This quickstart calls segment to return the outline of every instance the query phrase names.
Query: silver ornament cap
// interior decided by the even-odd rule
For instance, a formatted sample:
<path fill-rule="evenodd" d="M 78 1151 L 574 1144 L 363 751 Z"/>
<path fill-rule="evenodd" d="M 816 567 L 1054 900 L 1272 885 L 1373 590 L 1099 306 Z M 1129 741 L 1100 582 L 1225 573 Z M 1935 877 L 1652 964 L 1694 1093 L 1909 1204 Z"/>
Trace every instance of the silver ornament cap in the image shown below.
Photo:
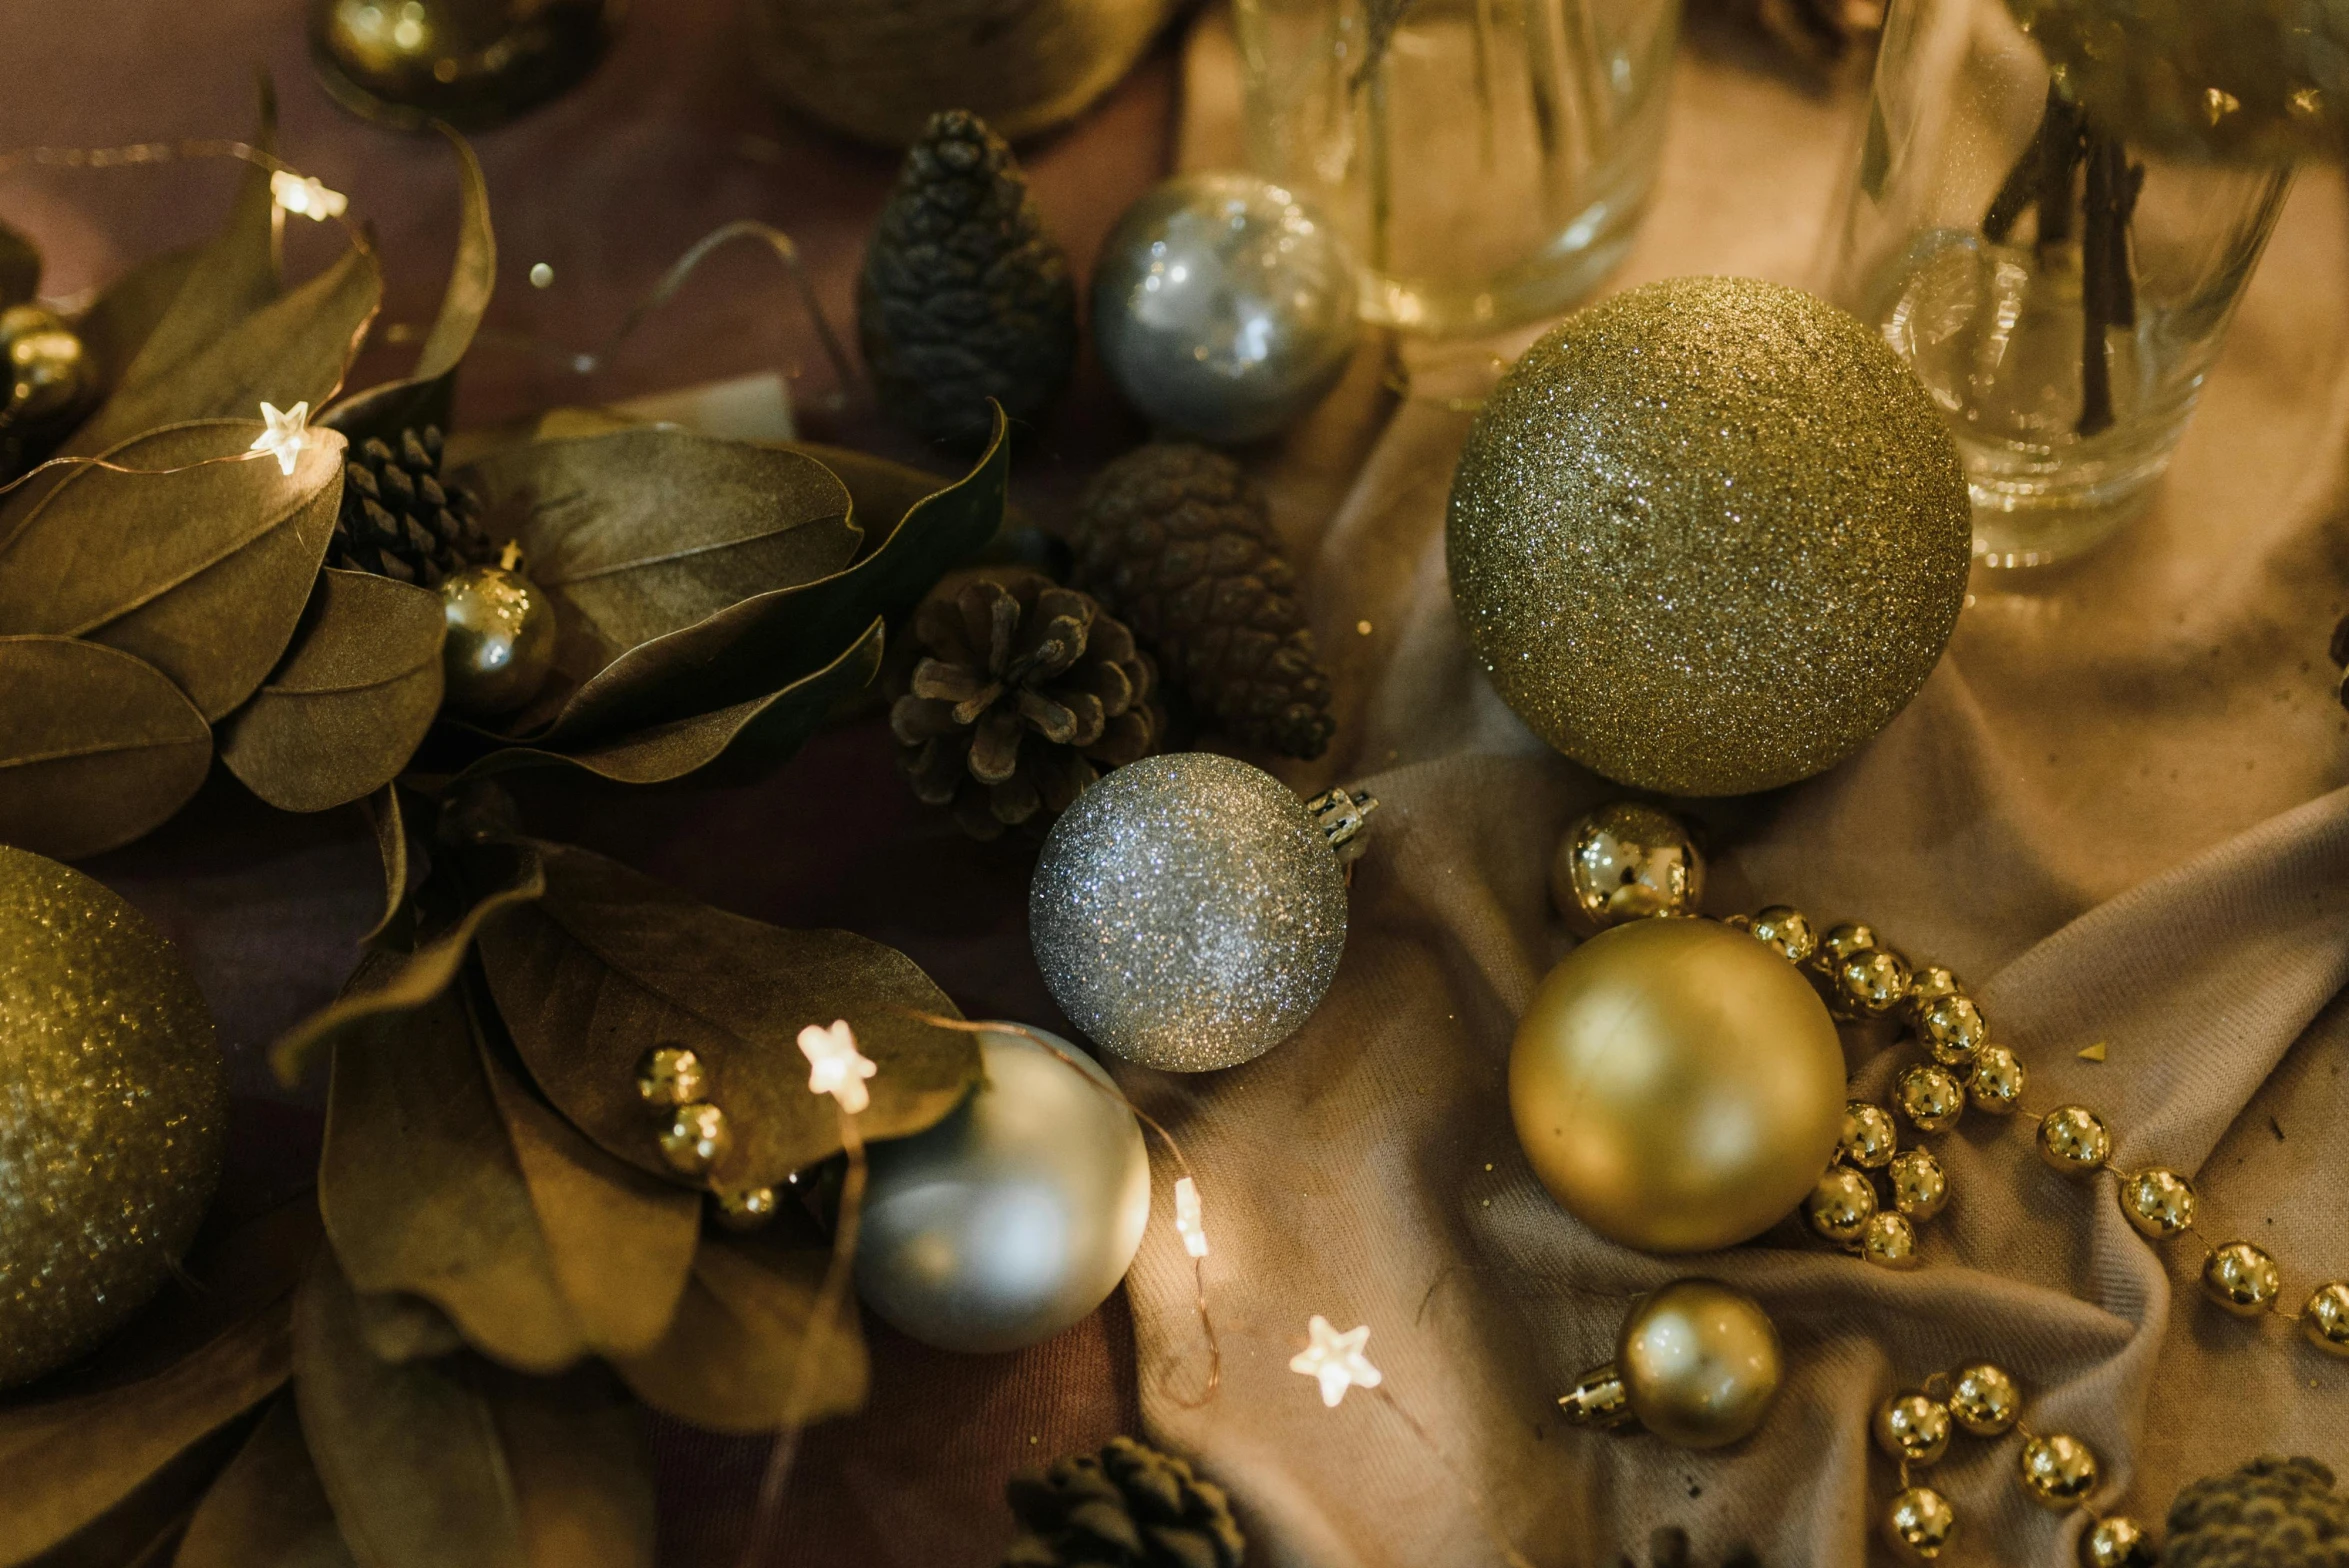
<path fill-rule="evenodd" d="M 1055 1000 L 1084 1034 L 1124 1059 L 1164 1071 L 1207 1071 L 1253 1060 L 1297 1030 L 1320 1002 L 1336 973 L 1348 929 L 1345 878 L 1330 834 L 1287 787 L 1257 767 L 1209 753 L 1179 753 L 1147 758 L 1116 770 L 1083 792 L 1053 826 L 1030 887 L 1030 927 L 1036 959 Z"/>
<path fill-rule="evenodd" d="M 1310 411 L 1332 387 L 1351 358 L 1359 331 L 1354 261 L 1336 232 L 1284 189 L 1250 174 L 1210 173 L 1178 176 L 1145 193 L 1124 214 L 1101 249 L 1092 289 L 1092 322 L 1100 357 L 1127 398 L 1155 423 L 1214 442 L 1243 442 L 1271 435 Z"/>
<path fill-rule="evenodd" d="M 855 1265 L 859 1296 L 880 1316 L 917 1341 L 956 1352 L 1001 1352 L 1040 1342 L 1086 1317 L 1113 1291 L 1131 1264 L 1149 1216 L 1149 1168 L 1141 1128 L 1104 1073 L 1081 1049 L 1053 1034 L 1005 1026 L 978 1035 L 984 1076 L 980 1087 L 945 1120 L 914 1136 L 874 1143 Z"/>

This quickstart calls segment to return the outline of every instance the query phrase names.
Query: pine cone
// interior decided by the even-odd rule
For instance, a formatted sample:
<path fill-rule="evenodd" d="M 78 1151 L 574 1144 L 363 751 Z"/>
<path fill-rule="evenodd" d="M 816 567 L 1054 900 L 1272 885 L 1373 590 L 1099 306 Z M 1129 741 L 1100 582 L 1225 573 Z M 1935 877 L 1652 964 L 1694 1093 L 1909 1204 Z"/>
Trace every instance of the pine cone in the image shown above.
<path fill-rule="evenodd" d="M 926 439 L 968 445 L 984 439 L 992 424 L 985 400 L 993 396 L 1013 418 L 1036 415 L 1055 397 L 1068 378 L 1077 346 L 1075 294 L 1065 256 L 1044 229 L 1040 212 L 1006 143 L 966 110 L 934 114 L 923 139 L 910 150 L 867 252 L 858 294 L 859 338 L 885 409 Z"/>
<path fill-rule="evenodd" d="M 1196 1478 L 1188 1463 L 1121 1436 L 1095 1454 L 1062 1458 L 1043 1474 L 1014 1478 L 1007 1487 L 1008 1501 L 1023 1530 L 1001 1560 L 1005 1568 L 1239 1568 L 1246 1547 L 1221 1488 Z"/>
<path fill-rule="evenodd" d="M 2231 1474 L 2200 1479 L 2181 1491 L 2171 1506 L 2163 1562 L 2170 1568 L 2349 1568 L 2349 1497 L 2333 1493 L 2333 1471 L 2312 1458 L 2285 1459 L 2270 1455 L 2256 1459 Z"/>
<path fill-rule="evenodd" d="M 1308 760 L 1322 754 L 1331 736 L 1330 687 L 1294 593 L 1294 574 L 1282 556 L 1263 497 L 1232 460 L 1198 445 L 1153 442 L 1115 461 L 1098 475 L 1081 501 L 1075 581 L 1128 621 L 1145 644 L 1158 651 L 1173 687 L 1232 739 Z"/>
<path fill-rule="evenodd" d="M 1152 753 L 1163 738 L 1164 720 L 1151 703 L 1157 673 L 1128 630 L 1086 594 L 1058 586 L 1038 573 L 1012 570 L 939 587 L 916 609 L 912 634 L 924 654 L 891 709 L 891 723 L 916 795 L 928 804 L 953 806 L 957 820 L 975 839 L 995 839 L 1012 825 L 1047 825 L 1104 771 Z"/>
<path fill-rule="evenodd" d="M 478 502 L 469 491 L 439 480 L 443 437 L 436 426 L 402 430 L 396 450 L 380 438 L 367 438 L 347 454 L 340 510 L 327 559 L 332 567 L 369 572 L 430 588 L 452 571 L 487 558 L 491 552 L 478 521 Z"/>

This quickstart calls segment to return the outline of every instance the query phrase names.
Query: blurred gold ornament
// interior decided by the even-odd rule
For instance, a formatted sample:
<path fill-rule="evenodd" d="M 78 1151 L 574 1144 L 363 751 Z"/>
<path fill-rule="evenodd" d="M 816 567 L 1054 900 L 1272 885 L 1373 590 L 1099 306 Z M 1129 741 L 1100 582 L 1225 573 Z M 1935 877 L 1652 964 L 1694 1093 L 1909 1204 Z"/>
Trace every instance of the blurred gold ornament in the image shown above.
<path fill-rule="evenodd" d="M 1918 1389 L 1889 1395 L 1876 1409 L 1871 1430 L 1880 1449 L 1892 1459 L 1927 1467 L 1940 1459 L 1947 1448 L 1953 1426 L 1949 1407 Z"/>
<path fill-rule="evenodd" d="M 2304 1336 L 2319 1350 L 2336 1357 L 2349 1357 L 2349 1281 L 2334 1281 L 2318 1286 L 2302 1310 L 2301 1320 Z"/>
<path fill-rule="evenodd" d="M 10 386 L 4 407 L 11 419 L 41 419 L 69 411 L 84 400 L 91 387 L 91 368 L 80 337 L 53 313 L 37 305 L 19 304 L 0 311 L 0 348 L 5 351 Z"/>
<path fill-rule="evenodd" d="M 636 1084 L 640 1099 L 648 1106 L 665 1110 L 704 1099 L 707 1090 L 706 1074 L 698 1054 L 687 1047 L 663 1046 L 648 1050 L 638 1064 Z"/>
<path fill-rule="evenodd" d="M 309 38 L 314 67 L 327 92 L 345 108 L 376 123 L 419 131 L 437 119 L 470 131 L 502 124 L 575 86 L 600 60 L 625 14 L 625 0 L 311 0 Z"/>
<path fill-rule="evenodd" d="M 1761 1424 L 1782 1379 L 1782 1353 L 1776 1330 L 1762 1307 L 1747 1294 L 1718 1281 L 1694 1278 L 1674 1281 L 1643 1297 L 1627 1316 L 1618 1339 L 1616 1361 L 1630 1411 L 1647 1430 L 1677 1446 L 1696 1449 L 1718 1448 L 1742 1439 Z"/>
<path fill-rule="evenodd" d="M 2027 1436 L 2018 1459 L 2019 1476 L 2027 1493 L 2042 1506 L 2060 1512 L 2080 1503 L 2095 1490 L 2099 1476 L 2098 1460 L 2089 1446 L 2069 1434 Z"/>
<path fill-rule="evenodd" d="M 2012 1428 L 2021 1414 L 2022 1394 L 2012 1376 L 1994 1364 L 1979 1361 L 1961 1368 L 1953 1375 L 1948 1403 L 1954 1420 L 1970 1435 L 1987 1438 L 2000 1436 Z"/>
<path fill-rule="evenodd" d="M 1711 920 L 1644 920 L 1602 932 L 1568 956 L 1539 986 L 1517 1029 L 1508 1073 L 1515 1130 L 1537 1175 L 1562 1207 L 1611 1240 L 1656 1253 L 1711 1250 L 1753 1237 L 1795 1208 L 1835 1152 L 1844 1106 L 1843 1055 L 1832 1021 L 1802 976 L 1744 934 Z"/>
<path fill-rule="evenodd" d="M 1919 1064 L 1906 1070 L 1896 1083 L 1895 1100 L 1902 1114 L 1922 1132 L 1931 1133 L 1942 1131 L 1957 1123 L 1966 1105 L 1965 1089 L 1956 1076 L 1946 1068 L 1932 1064 Z"/>
<path fill-rule="evenodd" d="M 1987 1042 L 1987 1027 L 1977 1005 L 1970 998 L 1954 993 L 1938 997 L 1917 1012 L 1918 1034 L 1935 1061 L 1952 1068 L 1971 1062 Z"/>
<path fill-rule="evenodd" d="M 1889 1165 L 1899 1151 L 1897 1127 L 1890 1113 L 1869 1101 L 1846 1102 L 1841 1125 L 1839 1148 L 1844 1159 L 1865 1170 L 1881 1169 Z"/>
<path fill-rule="evenodd" d="M 1549 744 L 1610 779 L 1675 795 L 1742 795 L 1814 775 L 1855 750 L 1906 705 L 1940 656 L 1962 603 L 1970 560 L 1970 509 L 1955 446 L 1934 406 L 1881 338 L 1850 316 L 1802 292 L 1748 278 L 1677 278 L 1632 289 L 1572 316 L 1526 352 L 1483 406 L 1457 468 L 1448 507 L 1447 552 L 1454 603 L 1469 643 L 1502 697 Z"/>
<path fill-rule="evenodd" d="M 711 1103 L 691 1103 L 676 1107 L 658 1130 L 658 1146 L 665 1161 L 675 1172 L 688 1177 L 704 1177 L 733 1148 L 732 1130 L 722 1109 Z"/>
<path fill-rule="evenodd" d="M 1946 1203 L 1948 1192 L 1946 1175 L 1937 1158 L 1928 1150 L 1919 1148 L 1902 1151 L 1891 1163 L 1887 1172 L 1897 1210 L 1915 1221 L 1929 1220 L 1939 1214 Z"/>
<path fill-rule="evenodd" d="M 2280 1293 L 2280 1276 L 2273 1258 L 2261 1248 L 2247 1242 L 2237 1241 L 2215 1248 L 2205 1260 L 2200 1277 L 2205 1296 L 2235 1316 L 2252 1317 L 2270 1309 Z"/>
<path fill-rule="evenodd" d="M 710 1195 L 710 1206 L 720 1226 L 732 1232 L 745 1233 L 761 1230 L 775 1218 L 779 1208 L 778 1194 L 772 1186 L 759 1185 L 718 1189 Z"/>
<path fill-rule="evenodd" d="M 2100 1168 L 2111 1154 L 2111 1136 L 2100 1116 L 2082 1105 L 2059 1106 L 2042 1119 L 2037 1135 L 2037 1145 L 2044 1163 L 2067 1176 L 2085 1174 Z"/>
<path fill-rule="evenodd" d="M 2127 1177 L 2120 1185 L 2119 1200 L 2124 1214 L 2138 1231 L 2150 1239 L 2165 1240 L 2192 1228 L 2199 1203 L 2194 1189 L 2188 1179 L 2171 1170 L 2156 1167 L 2142 1170 Z"/>
<path fill-rule="evenodd" d="M 1616 802 L 1595 809 L 1570 826 L 1560 843 L 1551 867 L 1551 891 L 1557 907 L 1580 932 L 1591 933 L 1632 920 L 1657 916 L 1690 916 L 1699 913 L 1704 865 L 1693 841 L 1678 819 L 1656 808 L 1635 802 Z"/>
<path fill-rule="evenodd" d="M 1906 1561 L 1925 1563 L 1933 1562 L 1953 1539 L 1956 1529 L 1955 1513 L 1946 1498 L 1930 1487 L 1910 1486 L 1895 1496 L 1888 1507 L 1883 1531 L 1888 1544 Z"/>
<path fill-rule="evenodd" d="M 1897 1211 L 1879 1208 L 1863 1225 L 1859 1239 L 1860 1254 L 1865 1261 L 1875 1266 L 1901 1271 L 1919 1268 L 1923 1263 L 1915 1226 L 1907 1216 Z"/>
<path fill-rule="evenodd" d="M 2028 1081 L 2027 1074 L 2018 1058 L 2006 1046 L 1986 1045 L 1977 1052 L 1967 1079 L 1968 1100 L 1974 1108 L 1993 1115 L 2009 1115 L 2018 1107 Z"/>
<path fill-rule="evenodd" d="M 447 703 L 453 710 L 472 716 L 485 717 L 508 713 L 529 703 L 543 686 L 552 669 L 557 649 L 556 610 L 546 594 L 517 570 L 481 564 L 452 573 L 439 585 L 448 629 L 443 647 Z"/>
<path fill-rule="evenodd" d="M 2081 1539 L 2079 1555 L 2083 1568 L 2152 1568 L 2159 1558 L 2144 1527 L 2127 1515 L 2111 1515 L 2095 1521 Z"/>
<path fill-rule="evenodd" d="M 1848 1167 L 1833 1166 L 1817 1179 L 1803 1207 L 1814 1230 L 1826 1239 L 1846 1244 L 1858 1241 L 1878 1209 L 1875 1191 L 1865 1175 Z"/>
<path fill-rule="evenodd" d="M 162 1285 L 195 1234 L 219 1177 L 226 1109 L 225 1072 L 209 1011 L 184 958 L 135 909 L 83 873 L 25 851 L 0 845 L 0 1245 L 0 1388 L 28 1381 L 87 1352 L 117 1328 Z"/>

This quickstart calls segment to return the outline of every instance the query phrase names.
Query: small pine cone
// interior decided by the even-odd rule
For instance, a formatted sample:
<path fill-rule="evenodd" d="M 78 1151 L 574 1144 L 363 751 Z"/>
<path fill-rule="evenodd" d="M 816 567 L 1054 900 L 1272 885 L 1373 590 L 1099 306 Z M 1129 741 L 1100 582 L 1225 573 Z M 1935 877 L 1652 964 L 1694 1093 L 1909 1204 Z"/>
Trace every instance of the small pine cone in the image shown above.
<path fill-rule="evenodd" d="M 369 572 L 426 587 L 436 587 L 447 573 L 488 558 L 491 552 L 478 520 L 479 503 L 467 489 L 441 481 L 442 436 L 436 426 L 403 429 L 396 448 L 380 438 L 368 438 L 347 453 L 341 504 L 327 560 L 332 567 Z"/>
<path fill-rule="evenodd" d="M 1061 1458 L 1047 1472 L 1013 1478 L 1006 1495 L 1023 1531 L 1001 1559 L 1005 1568 L 1239 1568 L 1246 1547 L 1221 1488 L 1196 1478 L 1187 1462 L 1118 1436 L 1096 1454 Z"/>
<path fill-rule="evenodd" d="M 1014 569 L 938 588 L 917 608 L 911 630 L 923 654 L 891 708 L 891 725 L 917 798 L 934 805 L 951 805 L 960 825 L 975 838 L 992 840 L 1014 826 L 1045 827 L 1103 772 L 1153 753 L 1164 738 L 1164 720 L 1153 704 L 1156 668 L 1136 647 L 1132 633 L 1088 595 L 1056 585 L 1040 574 Z"/>
<path fill-rule="evenodd" d="M 932 116 L 923 139 L 911 148 L 867 251 L 858 294 L 859 338 L 885 410 L 928 440 L 972 446 L 986 437 L 992 421 L 985 401 L 992 396 L 1015 418 L 1037 415 L 1058 395 L 1073 366 L 1077 339 L 1075 292 L 1066 258 L 1044 229 L 1041 214 L 1007 144 L 972 113 L 954 110 Z"/>
<path fill-rule="evenodd" d="M 2349 1563 L 2349 1497 L 2333 1492 L 2333 1471 L 2312 1458 L 2264 1456 L 2230 1474 L 2202 1479 L 2182 1489 L 2171 1506 L 2162 1561 L 2169 1568 L 2342 1568 Z"/>
<path fill-rule="evenodd" d="M 1332 734 L 1331 690 L 1294 593 L 1294 574 L 1281 553 L 1262 494 L 1229 458 L 1198 445 L 1153 442 L 1115 461 L 1098 475 L 1081 501 L 1074 580 L 1130 622 L 1138 636 L 1159 653 L 1173 687 L 1231 739 L 1307 760 L 1322 755 Z"/>

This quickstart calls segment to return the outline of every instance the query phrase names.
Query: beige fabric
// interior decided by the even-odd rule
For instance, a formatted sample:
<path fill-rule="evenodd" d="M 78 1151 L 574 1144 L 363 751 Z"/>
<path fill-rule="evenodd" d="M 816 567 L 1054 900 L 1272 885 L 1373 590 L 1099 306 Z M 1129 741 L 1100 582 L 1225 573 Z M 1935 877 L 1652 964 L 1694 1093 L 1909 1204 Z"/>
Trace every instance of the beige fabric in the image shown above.
<path fill-rule="evenodd" d="M 1568 942 L 1546 899 L 1546 865 L 1563 824 L 1612 790 L 1536 744 L 1475 675 L 1454 628 L 1441 559 L 1443 500 L 1467 417 L 1425 400 L 1387 410 L 1369 373 L 1269 465 L 1343 698 L 1340 752 L 1326 772 L 1370 787 L 1386 805 L 1355 883 L 1351 942 L 1335 989 L 1308 1028 L 1255 1065 L 1195 1079 L 1126 1073 L 1129 1090 L 1173 1127 L 1197 1169 L 1213 1248 L 1206 1272 L 1225 1357 L 1221 1396 L 1191 1409 L 1204 1370 L 1187 1259 L 1156 1227 L 1131 1278 L 1147 1423 L 1233 1488 L 1274 1564 L 1396 1568 L 1498 1561 L 1470 1498 L 1541 1568 L 1639 1558 L 1655 1525 L 1688 1527 L 1705 1564 L 1745 1540 L 1775 1566 L 1866 1562 L 1893 1473 L 1865 1439 L 1876 1399 L 1968 1357 L 1993 1357 L 2024 1380 L 2033 1425 L 2087 1438 L 2107 1467 L 2099 1503 L 2157 1519 L 2180 1484 L 2268 1449 L 2313 1453 L 2349 1471 L 2349 1364 L 2322 1360 L 2281 1320 L 2239 1324 L 2199 1302 L 2191 1241 L 2156 1255 L 2118 1217 L 2111 1178 L 2076 1186 L 2037 1165 L 2027 1129 L 1976 1117 L 1937 1143 L 1955 1192 L 1916 1275 L 1886 1275 L 1784 1231 L 1729 1253 L 1668 1264 L 1604 1244 L 1555 1207 L 1530 1176 L 1508 1128 L 1503 1069 L 1516 1011 Z M 2249 1236 L 2283 1260 L 2289 1306 L 2349 1264 L 2349 925 L 2349 743 L 2324 652 L 2349 569 L 2333 499 L 2344 435 L 2345 204 L 2336 174 L 2303 177 L 2152 519 L 2094 559 L 2058 574 L 1979 578 L 1948 657 L 1913 707 L 1844 768 L 1772 797 L 1697 810 L 1714 843 L 1714 913 L 1788 900 L 1825 919 L 1867 917 L 1909 952 L 1955 966 L 2033 1073 L 2032 1104 L 2092 1103 L 2116 1126 L 2119 1159 L 2199 1172 L 2211 1241 Z M 1804 284 L 1834 203 L 1860 93 L 1807 97 L 1731 60 L 1684 50 L 1659 203 L 1616 286 L 1686 271 L 1747 272 Z M 1606 1357 L 1627 1297 L 1691 1271 L 1733 1279 L 1763 1298 L 1786 1336 L 1791 1378 L 1765 1429 L 1725 1456 L 1562 1430 L 1552 1402 L 1579 1370 Z M 2079 1524 L 2032 1508 L 2011 1478 L 2017 1445 L 1959 1438 L 1933 1477 L 1960 1513 L 1959 1564 L 2069 1565 Z M 1328 1411 L 1286 1364 L 1313 1313 L 1368 1326 L 1385 1387 Z M 1211 22 L 1192 48 L 1187 161 L 1230 161 L 1231 47 Z"/>

